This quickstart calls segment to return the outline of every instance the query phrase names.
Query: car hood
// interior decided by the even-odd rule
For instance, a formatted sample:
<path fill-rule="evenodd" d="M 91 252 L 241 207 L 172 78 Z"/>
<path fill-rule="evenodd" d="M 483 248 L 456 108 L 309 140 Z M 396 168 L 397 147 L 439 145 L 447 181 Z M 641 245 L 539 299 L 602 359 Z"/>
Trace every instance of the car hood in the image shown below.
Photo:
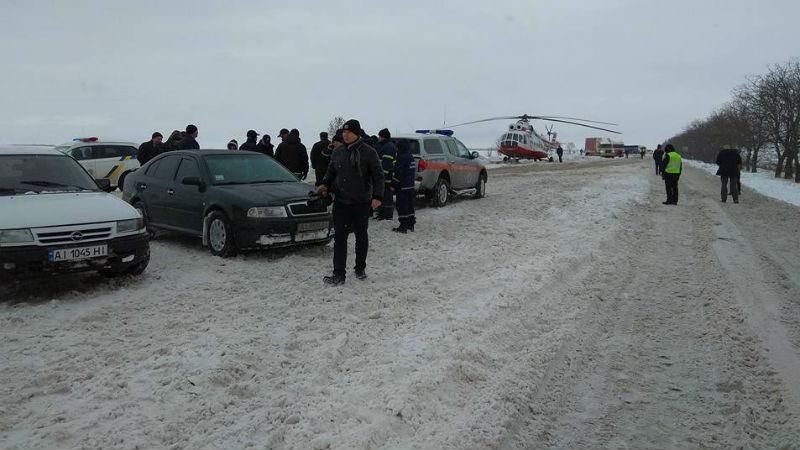
<path fill-rule="evenodd" d="M 139 213 L 131 206 L 113 195 L 102 192 L 73 192 L 67 193 L 32 194 L 9 196 L 0 196 L 0 229 L 32 228 L 116 221 L 139 217 Z"/>
<path fill-rule="evenodd" d="M 314 191 L 313 187 L 305 183 L 299 182 L 287 182 L 283 183 L 270 183 L 256 184 L 215 186 L 215 188 L 255 205 L 283 205 L 291 201 L 303 200 L 309 198 L 310 193 Z"/>

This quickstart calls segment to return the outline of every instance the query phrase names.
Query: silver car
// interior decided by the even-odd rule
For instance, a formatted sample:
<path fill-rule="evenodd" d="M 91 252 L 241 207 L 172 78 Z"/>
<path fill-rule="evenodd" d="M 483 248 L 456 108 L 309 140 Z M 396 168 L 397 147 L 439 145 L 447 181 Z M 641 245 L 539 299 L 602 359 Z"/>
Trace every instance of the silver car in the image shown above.
<path fill-rule="evenodd" d="M 453 194 L 462 194 L 471 191 L 474 198 L 481 198 L 485 195 L 488 176 L 486 168 L 478 159 L 478 153 L 469 151 L 466 146 L 447 132 L 426 131 L 413 134 L 393 136 L 392 140 L 397 144 L 402 141 L 408 144 L 418 164 L 415 187 L 418 194 L 423 194 L 437 207 L 445 206 Z"/>

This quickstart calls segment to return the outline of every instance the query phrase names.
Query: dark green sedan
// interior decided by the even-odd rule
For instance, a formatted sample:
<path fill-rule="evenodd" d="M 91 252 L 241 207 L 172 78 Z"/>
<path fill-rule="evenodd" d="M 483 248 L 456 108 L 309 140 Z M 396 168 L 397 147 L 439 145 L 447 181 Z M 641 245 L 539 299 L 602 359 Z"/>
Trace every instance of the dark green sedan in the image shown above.
<path fill-rule="evenodd" d="M 255 152 L 219 150 L 182 150 L 161 154 L 125 178 L 122 198 L 141 212 L 151 233 L 162 229 L 200 237 L 212 254 L 225 257 L 234 255 L 240 250 L 304 244 L 327 244 L 331 238 L 330 230 L 331 218 L 327 201 L 316 194 L 310 185 L 302 182 L 273 158 Z"/>

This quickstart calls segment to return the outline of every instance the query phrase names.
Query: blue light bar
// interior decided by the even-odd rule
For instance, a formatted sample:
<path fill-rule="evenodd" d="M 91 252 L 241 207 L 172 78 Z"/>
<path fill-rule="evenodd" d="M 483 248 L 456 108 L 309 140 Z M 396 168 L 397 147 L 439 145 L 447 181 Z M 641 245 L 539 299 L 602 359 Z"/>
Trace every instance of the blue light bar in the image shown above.
<path fill-rule="evenodd" d="M 451 136 L 454 134 L 453 130 L 439 129 L 427 130 L 429 129 L 421 129 L 415 131 L 416 133 L 425 134 L 438 134 L 446 136 Z"/>

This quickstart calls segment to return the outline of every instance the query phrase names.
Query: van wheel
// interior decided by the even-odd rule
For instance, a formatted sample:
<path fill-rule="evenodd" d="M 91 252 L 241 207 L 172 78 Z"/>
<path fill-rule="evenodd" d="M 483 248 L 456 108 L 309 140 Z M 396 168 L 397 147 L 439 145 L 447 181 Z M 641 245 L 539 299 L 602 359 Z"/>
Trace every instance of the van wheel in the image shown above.
<path fill-rule="evenodd" d="M 472 198 L 478 199 L 483 198 L 486 192 L 486 186 L 487 176 L 485 173 L 481 173 L 475 189 L 476 189 L 475 193 Z"/>
<path fill-rule="evenodd" d="M 438 207 L 444 207 L 447 203 L 449 199 L 450 189 L 450 185 L 449 181 L 445 178 L 440 176 L 433 188 L 433 196 L 432 198 L 433 206 Z"/>
<path fill-rule="evenodd" d="M 207 216 L 208 230 L 208 243 L 211 253 L 216 256 L 225 257 L 234 256 L 237 252 L 234 241 L 233 230 L 229 220 L 221 211 L 213 211 Z"/>
<path fill-rule="evenodd" d="M 124 182 L 126 178 L 130 173 L 132 171 L 126 171 L 121 174 L 118 178 L 117 189 L 118 187 L 119 191 L 123 191 L 124 186 Z"/>
<path fill-rule="evenodd" d="M 144 220 L 145 226 L 147 230 L 148 236 L 150 240 L 154 240 L 156 237 L 156 231 L 150 224 L 150 220 L 144 203 L 140 201 L 135 201 L 133 206 L 142 216 Z"/>

